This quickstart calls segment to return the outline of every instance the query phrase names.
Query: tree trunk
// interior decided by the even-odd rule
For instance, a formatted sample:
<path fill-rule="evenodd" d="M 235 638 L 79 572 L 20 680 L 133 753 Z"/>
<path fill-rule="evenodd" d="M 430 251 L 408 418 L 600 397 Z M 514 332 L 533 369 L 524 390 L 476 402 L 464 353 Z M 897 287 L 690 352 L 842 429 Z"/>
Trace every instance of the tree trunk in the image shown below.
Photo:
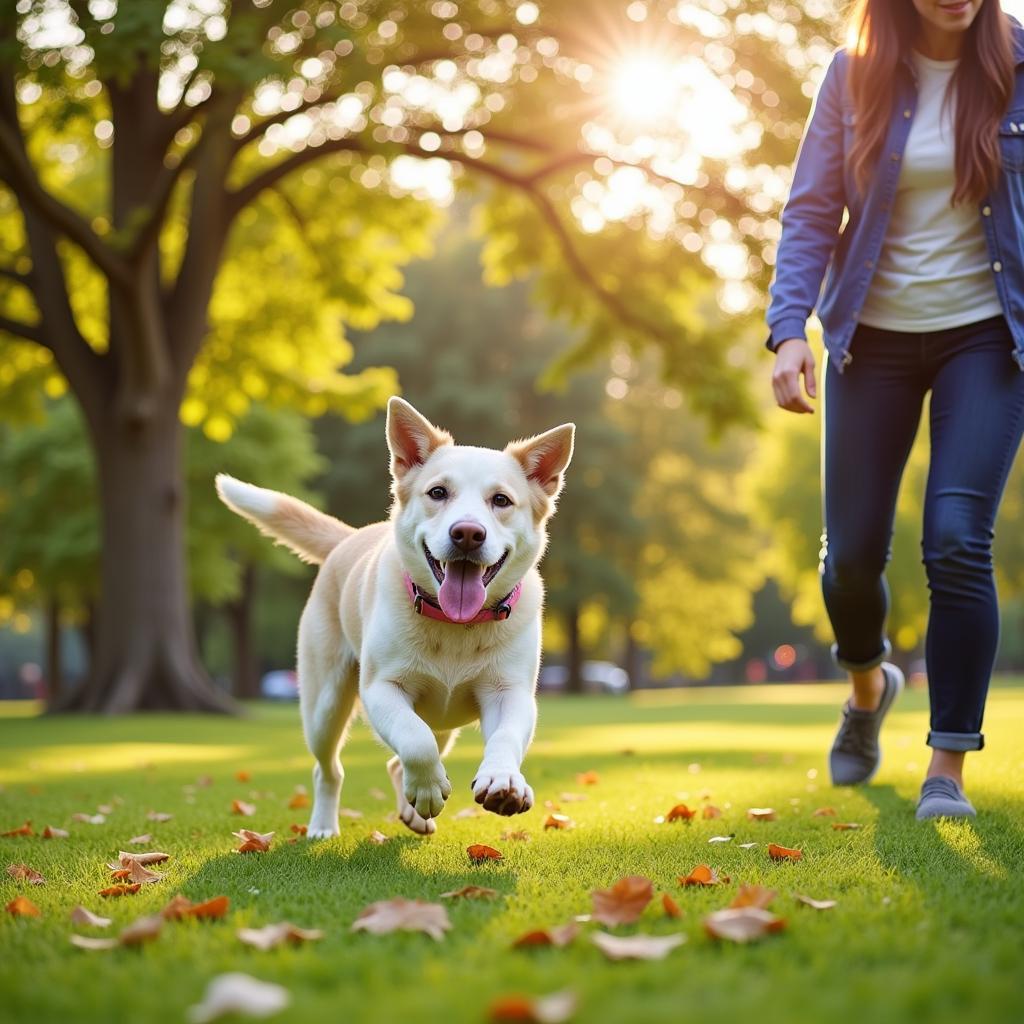
<path fill-rule="evenodd" d="M 626 630 L 626 640 L 622 657 L 622 668 L 628 673 L 630 690 L 638 689 L 643 673 L 643 666 L 642 651 L 633 634 L 632 623 L 627 623 Z"/>
<path fill-rule="evenodd" d="M 184 542 L 185 499 L 181 457 L 182 437 L 177 396 L 165 393 L 151 418 L 132 424 L 112 411 L 90 426 L 97 462 L 102 521 L 101 588 L 95 611 L 95 646 L 86 683 L 62 703 L 60 709 L 112 713 L 148 710 L 233 711 L 233 702 L 215 689 L 198 658 L 187 595 L 187 573 Z"/>
<path fill-rule="evenodd" d="M 61 697 L 61 661 L 60 606 L 55 594 L 51 595 L 47 603 L 46 626 L 46 654 L 45 671 L 47 706 L 54 707 Z"/>
<path fill-rule="evenodd" d="M 566 627 L 568 638 L 566 693 L 579 694 L 583 692 L 583 680 L 582 676 L 583 652 L 580 631 L 580 608 L 574 604 L 566 613 Z"/>
<path fill-rule="evenodd" d="M 256 587 L 256 571 L 253 563 L 249 562 L 243 566 L 239 598 L 227 606 L 226 611 L 231 629 L 234 652 L 233 695 L 239 699 L 254 699 L 259 697 L 259 674 L 252 632 L 252 618 Z"/>

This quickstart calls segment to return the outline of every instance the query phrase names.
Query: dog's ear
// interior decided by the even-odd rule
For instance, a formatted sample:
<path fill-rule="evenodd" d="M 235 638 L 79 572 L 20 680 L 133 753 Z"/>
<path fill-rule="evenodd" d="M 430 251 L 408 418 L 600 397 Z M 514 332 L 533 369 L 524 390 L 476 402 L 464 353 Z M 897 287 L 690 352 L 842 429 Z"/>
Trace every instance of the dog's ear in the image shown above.
<path fill-rule="evenodd" d="M 411 469 L 425 462 L 432 452 L 439 447 L 454 443 L 451 435 L 433 425 L 410 404 L 394 395 L 388 402 L 386 432 L 388 445 L 391 455 L 391 473 L 395 480 L 399 480 Z"/>
<path fill-rule="evenodd" d="M 574 444 L 575 425 L 569 422 L 531 438 L 511 443 L 505 450 L 521 464 L 528 479 L 536 484 L 551 498 L 555 498 L 561 489 L 563 481 L 563 474 L 572 457 Z"/>

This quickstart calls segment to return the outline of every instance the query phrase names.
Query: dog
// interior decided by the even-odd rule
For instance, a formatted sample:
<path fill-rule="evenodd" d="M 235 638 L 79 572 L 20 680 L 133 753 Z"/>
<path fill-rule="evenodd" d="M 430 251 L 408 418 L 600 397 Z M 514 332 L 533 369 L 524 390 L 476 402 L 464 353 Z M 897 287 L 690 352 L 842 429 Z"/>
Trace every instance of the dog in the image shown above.
<path fill-rule="evenodd" d="M 387 765 L 402 822 L 417 834 L 431 834 L 452 788 L 442 761 L 462 727 L 478 719 L 486 746 L 472 785 L 475 801 L 501 816 L 530 810 L 535 797 L 520 769 L 536 725 L 535 691 L 540 662 L 543 583 L 536 567 L 547 544 L 547 522 L 553 513 L 574 448 L 575 426 L 567 423 L 499 450 L 459 445 L 402 399 L 394 397 L 388 402 L 386 432 L 394 497 L 389 520 L 356 529 L 289 496 L 218 475 L 215 484 L 223 503 L 306 561 L 321 564 L 298 630 L 298 667 L 301 714 L 306 742 L 314 758 L 313 805 L 307 836 L 318 839 L 337 835 L 339 801 L 344 774 L 338 757 L 358 701 L 375 734 L 395 753 Z"/>

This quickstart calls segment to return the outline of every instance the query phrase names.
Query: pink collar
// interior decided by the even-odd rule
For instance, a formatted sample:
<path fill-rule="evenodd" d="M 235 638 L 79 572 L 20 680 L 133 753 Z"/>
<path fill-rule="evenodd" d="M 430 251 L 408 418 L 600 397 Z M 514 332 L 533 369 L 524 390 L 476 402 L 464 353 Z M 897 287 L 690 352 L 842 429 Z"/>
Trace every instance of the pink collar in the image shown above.
<path fill-rule="evenodd" d="M 434 599 L 416 585 L 408 573 L 404 573 L 404 581 L 416 613 L 431 619 L 452 624 L 468 626 L 488 621 L 502 621 L 509 618 L 513 609 L 520 599 L 522 588 L 522 582 L 518 583 L 512 591 L 492 609 L 482 609 L 473 619 L 460 623 L 448 617 Z"/>

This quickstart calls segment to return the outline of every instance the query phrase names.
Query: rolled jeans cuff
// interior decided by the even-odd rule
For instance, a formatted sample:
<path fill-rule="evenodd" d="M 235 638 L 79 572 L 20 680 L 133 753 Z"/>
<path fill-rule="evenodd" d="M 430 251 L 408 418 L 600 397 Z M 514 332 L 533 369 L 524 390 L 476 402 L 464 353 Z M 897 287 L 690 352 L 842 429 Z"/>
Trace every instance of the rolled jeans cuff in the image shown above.
<path fill-rule="evenodd" d="M 939 732 L 934 730 L 929 732 L 926 744 L 935 749 L 957 752 L 978 751 L 984 748 L 984 736 L 980 733 L 967 733 Z"/>
<path fill-rule="evenodd" d="M 838 644 L 833 644 L 831 651 L 835 663 L 844 670 L 854 672 L 865 672 L 877 667 L 889 658 L 892 653 L 892 646 L 887 638 L 883 643 L 883 647 L 880 653 L 875 657 L 863 662 L 854 662 L 842 657 L 838 650 Z"/>

